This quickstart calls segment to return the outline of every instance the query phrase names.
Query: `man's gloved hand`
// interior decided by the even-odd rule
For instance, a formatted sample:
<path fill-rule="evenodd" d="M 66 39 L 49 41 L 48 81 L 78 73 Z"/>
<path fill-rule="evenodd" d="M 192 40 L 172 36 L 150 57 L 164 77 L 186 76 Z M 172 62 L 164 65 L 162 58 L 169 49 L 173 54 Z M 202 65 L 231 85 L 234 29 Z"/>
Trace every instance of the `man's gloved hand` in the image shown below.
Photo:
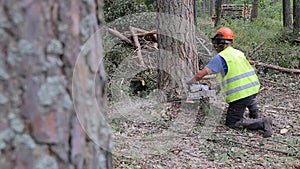
<path fill-rule="evenodd" d="M 196 83 L 196 81 L 194 77 L 190 77 L 192 78 L 188 78 L 187 77 L 186 82 L 187 85 L 191 85 L 195 83 Z"/>

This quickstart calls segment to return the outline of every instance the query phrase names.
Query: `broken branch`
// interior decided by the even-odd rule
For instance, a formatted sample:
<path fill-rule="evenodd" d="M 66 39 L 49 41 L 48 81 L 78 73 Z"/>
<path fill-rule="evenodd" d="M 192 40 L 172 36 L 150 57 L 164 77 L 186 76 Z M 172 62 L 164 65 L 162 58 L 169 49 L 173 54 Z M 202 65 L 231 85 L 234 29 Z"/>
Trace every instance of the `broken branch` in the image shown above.
<path fill-rule="evenodd" d="M 143 65 L 144 65 L 143 57 L 142 56 L 141 47 L 139 42 L 138 37 L 136 34 L 136 32 L 135 28 L 134 28 L 130 26 L 129 27 L 129 28 L 133 36 L 134 43 L 137 48 L 137 56 L 140 64 Z"/>
<path fill-rule="evenodd" d="M 249 52 L 248 51 L 248 55 L 247 57 L 250 63 L 251 64 L 255 66 L 260 66 L 276 70 L 283 72 L 291 73 L 300 74 L 300 69 L 291 69 L 278 66 L 270 64 L 268 64 L 261 62 L 252 60 L 250 57 L 265 44 L 265 41 L 264 41 L 261 43 L 253 50 Z"/>
<path fill-rule="evenodd" d="M 268 106 L 264 106 L 264 108 L 268 109 L 279 110 L 293 112 L 300 112 L 300 109 L 296 109 L 290 108 L 280 107 Z"/>
<path fill-rule="evenodd" d="M 110 33 L 116 36 L 121 40 L 126 42 L 132 45 L 133 45 L 132 41 L 125 36 L 121 33 L 119 31 L 109 28 L 108 29 L 109 33 Z"/>
<path fill-rule="evenodd" d="M 300 69 L 291 69 L 278 66 L 270 64 L 268 64 L 256 61 L 250 60 L 249 59 L 250 64 L 253 64 L 255 66 L 260 66 L 276 70 L 283 72 L 298 74 L 300 74 Z"/>
<path fill-rule="evenodd" d="M 264 41 L 261 43 L 251 51 L 249 51 L 247 55 L 247 56 L 249 60 L 251 56 L 262 47 L 265 43 L 265 41 Z"/>

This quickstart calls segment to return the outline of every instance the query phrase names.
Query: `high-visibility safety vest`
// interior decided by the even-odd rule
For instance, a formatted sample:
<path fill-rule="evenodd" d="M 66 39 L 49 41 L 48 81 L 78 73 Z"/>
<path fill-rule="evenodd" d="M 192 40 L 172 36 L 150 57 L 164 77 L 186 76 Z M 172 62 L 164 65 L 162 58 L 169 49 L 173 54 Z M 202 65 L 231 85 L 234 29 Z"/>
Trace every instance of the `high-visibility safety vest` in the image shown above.
<path fill-rule="evenodd" d="M 226 102 L 228 103 L 247 97 L 252 95 L 258 93 L 258 92 L 260 88 L 260 83 L 255 71 L 248 61 L 244 55 L 244 53 L 230 46 L 229 46 L 221 52 L 218 54 L 225 60 L 227 64 L 228 70 L 227 74 L 223 77 L 222 77 L 221 73 L 218 73 L 218 77 L 221 87 L 222 90 L 225 94 Z"/>

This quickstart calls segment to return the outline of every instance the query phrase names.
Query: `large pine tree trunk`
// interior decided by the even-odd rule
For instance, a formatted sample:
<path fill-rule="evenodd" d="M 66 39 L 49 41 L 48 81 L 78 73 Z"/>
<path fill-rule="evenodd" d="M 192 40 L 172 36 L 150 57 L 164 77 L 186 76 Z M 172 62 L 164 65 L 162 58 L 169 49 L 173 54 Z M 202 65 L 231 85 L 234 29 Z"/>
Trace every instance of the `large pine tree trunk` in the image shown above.
<path fill-rule="evenodd" d="M 171 0 L 157 0 L 158 12 L 162 15 L 158 15 L 158 29 L 159 53 L 159 73 L 158 82 L 160 90 L 166 90 L 170 85 L 170 80 L 175 80 L 179 86 L 185 86 L 185 77 L 190 76 L 198 70 L 198 57 L 196 52 L 195 39 L 195 29 L 194 10 L 190 10 L 194 8 L 194 5 L 193 1 Z M 163 15 L 165 14 L 171 14 L 169 15 Z M 166 98 L 162 98 L 163 101 Z"/>
<path fill-rule="evenodd" d="M 99 147 L 87 135 L 82 128 L 76 116 L 72 102 L 76 96 L 71 96 L 73 68 L 82 46 L 93 32 L 101 25 L 103 20 L 100 9 L 102 9 L 102 0 L 94 1 L 68 0 L 59 1 L 55 0 L 25 0 L 21 1 L 15 0 L 3 0 L 0 5 L 0 113 L 0 169 L 15 169 L 80 169 L 111 168 L 111 157 L 110 150 L 106 147 Z M 99 87 L 103 90 L 105 84 L 101 78 Z M 104 98 L 104 92 L 98 92 L 99 98 Z M 108 130 L 102 130 L 106 132 L 105 136 L 110 136 Z M 103 74 L 103 68 L 99 72 Z"/>
<path fill-rule="evenodd" d="M 289 28 L 291 29 L 292 27 L 292 22 L 291 11 L 290 0 L 283 0 L 283 23 L 284 27 Z"/>

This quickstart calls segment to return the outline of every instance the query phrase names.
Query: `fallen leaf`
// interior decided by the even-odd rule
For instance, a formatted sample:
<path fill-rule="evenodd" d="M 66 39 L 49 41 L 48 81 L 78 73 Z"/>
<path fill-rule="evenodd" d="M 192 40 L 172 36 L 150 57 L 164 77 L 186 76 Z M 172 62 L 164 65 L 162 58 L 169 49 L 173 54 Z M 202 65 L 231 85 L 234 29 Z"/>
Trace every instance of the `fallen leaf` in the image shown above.
<path fill-rule="evenodd" d="M 280 132 L 282 134 L 284 134 L 288 132 L 288 129 L 284 128 L 285 129 L 281 129 Z"/>
<path fill-rule="evenodd" d="M 142 84 L 142 86 L 145 86 L 146 84 L 147 83 L 143 80 L 141 80 Z"/>
<path fill-rule="evenodd" d="M 262 163 L 266 162 L 265 161 L 264 158 L 260 157 L 259 159 L 258 157 L 258 161 Z"/>

